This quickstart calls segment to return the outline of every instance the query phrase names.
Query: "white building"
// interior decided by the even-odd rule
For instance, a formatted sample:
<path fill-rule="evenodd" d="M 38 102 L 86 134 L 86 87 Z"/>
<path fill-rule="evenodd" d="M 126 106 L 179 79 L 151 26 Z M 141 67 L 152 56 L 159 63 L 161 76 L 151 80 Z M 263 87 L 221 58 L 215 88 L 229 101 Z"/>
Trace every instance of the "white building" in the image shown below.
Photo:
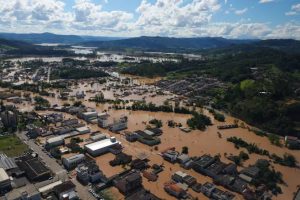
<path fill-rule="evenodd" d="M 115 121 L 114 123 L 110 125 L 109 130 L 113 132 L 116 132 L 127 129 L 128 127 L 127 119 L 120 119 L 119 121 Z"/>
<path fill-rule="evenodd" d="M 108 152 L 110 148 L 114 146 L 119 145 L 122 143 L 118 141 L 117 141 L 115 137 L 111 137 L 111 138 L 106 139 L 96 142 L 85 145 L 85 148 L 89 154 L 95 157 Z"/>
<path fill-rule="evenodd" d="M 102 118 L 98 118 L 98 126 L 102 128 L 106 128 L 109 127 L 110 123 L 109 125 L 109 119 L 106 117 L 100 117 Z"/>
<path fill-rule="evenodd" d="M 82 116 L 83 120 L 88 121 L 92 120 L 93 119 L 97 118 L 98 114 L 97 112 L 84 112 L 86 113 L 82 113 Z"/>
<path fill-rule="evenodd" d="M 63 135 L 59 136 L 58 136 L 47 139 L 46 144 L 47 147 L 53 147 L 63 145 L 64 143 L 65 136 Z"/>
<path fill-rule="evenodd" d="M 10 189 L 11 187 L 11 182 L 9 177 L 5 170 L 2 168 L 0 168 L 0 191 L 5 191 Z"/>
<path fill-rule="evenodd" d="M 74 137 L 78 135 L 82 134 L 77 131 L 73 131 L 71 132 L 66 134 L 53 137 L 50 138 L 46 140 L 46 147 L 52 147 L 59 146 L 64 144 L 64 140 L 67 138 Z"/>
<path fill-rule="evenodd" d="M 63 164 L 66 169 L 72 169 L 76 167 L 77 167 L 78 164 L 82 163 L 85 159 L 85 155 L 83 154 L 78 154 L 67 158 L 63 158 L 62 160 Z"/>
<path fill-rule="evenodd" d="M 81 134 L 85 134 L 90 133 L 90 129 L 87 127 L 78 127 L 80 128 L 76 128 L 76 131 L 80 132 L 78 133 Z"/>
<path fill-rule="evenodd" d="M 90 137 L 90 139 L 94 142 L 95 142 L 106 139 L 109 137 L 107 135 L 103 133 L 98 133 L 100 134 L 96 134 Z"/>

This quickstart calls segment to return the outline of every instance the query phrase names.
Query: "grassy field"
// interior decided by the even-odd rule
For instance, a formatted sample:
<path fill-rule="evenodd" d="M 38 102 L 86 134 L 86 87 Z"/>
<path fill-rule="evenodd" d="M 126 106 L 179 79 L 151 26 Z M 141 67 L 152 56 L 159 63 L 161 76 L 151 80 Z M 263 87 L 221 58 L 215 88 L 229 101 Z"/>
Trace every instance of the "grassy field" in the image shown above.
<path fill-rule="evenodd" d="M 19 138 L 14 135 L 9 135 L 11 136 L 0 136 L 0 152 L 2 152 L 6 154 L 8 156 L 13 156 L 11 157 L 18 156 L 24 153 L 24 151 L 28 150 L 28 146 L 22 142 Z"/>

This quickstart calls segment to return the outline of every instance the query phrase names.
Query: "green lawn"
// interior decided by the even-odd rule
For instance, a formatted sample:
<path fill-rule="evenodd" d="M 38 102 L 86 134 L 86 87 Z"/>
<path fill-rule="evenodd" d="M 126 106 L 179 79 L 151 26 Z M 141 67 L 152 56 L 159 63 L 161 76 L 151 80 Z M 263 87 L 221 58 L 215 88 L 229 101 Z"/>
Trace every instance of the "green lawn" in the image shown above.
<path fill-rule="evenodd" d="M 28 150 L 28 146 L 22 142 L 19 138 L 14 135 L 9 135 L 11 136 L 0 136 L 0 152 L 2 152 L 6 154 L 8 156 L 15 157 L 13 156 L 18 156 L 24 153 L 24 151 Z"/>

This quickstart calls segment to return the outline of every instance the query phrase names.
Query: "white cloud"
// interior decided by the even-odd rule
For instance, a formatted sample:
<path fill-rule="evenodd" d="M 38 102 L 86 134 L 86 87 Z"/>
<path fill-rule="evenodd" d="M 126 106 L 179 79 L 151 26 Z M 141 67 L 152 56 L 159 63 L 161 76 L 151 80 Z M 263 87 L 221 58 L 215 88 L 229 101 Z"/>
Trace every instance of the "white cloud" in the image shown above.
<path fill-rule="evenodd" d="M 300 2 L 299 4 L 295 4 L 291 6 L 291 10 L 285 13 L 285 15 L 290 16 L 296 15 L 299 14 L 300 10 Z"/>
<path fill-rule="evenodd" d="M 290 12 L 286 12 L 285 15 L 290 16 L 298 15 L 297 14 L 297 12 L 293 11 L 288 11 Z"/>
<path fill-rule="evenodd" d="M 9 0 L 11 1 L 4 0 L 0 0 L 0 23 L 12 28 L 17 27 L 21 30 L 23 30 L 23 28 L 27 28 L 31 26 L 32 31 L 35 31 L 37 26 L 42 27 L 46 26 L 48 27 L 52 27 L 52 24 L 57 26 L 59 24 L 63 24 L 71 21 L 72 17 L 70 13 L 65 13 L 64 10 L 65 5 L 62 1 L 58 0 L 42 0 L 44 1 L 36 0 Z"/>
<path fill-rule="evenodd" d="M 74 20 L 72 24 L 73 28 L 78 29 L 92 29 L 90 30 L 113 29 L 118 30 L 122 27 L 124 28 L 125 23 L 129 21 L 133 18 L 133 14 L 122 11 L 102 11 L 102 6 L 98 4 L 93 3 L 89 0 L 76 0 L 74 7 L 73 5 L 74 16 Z"/>
<path fill-rule="evenodd" d="M 274 27 L 267 23 L 257 23 L 246 20 L 241 20 L 237 22 L 217 22 L 211 21 L 214 15 L 221 10 L 221 3 L 224 0 L 156 0 L 155 2 L 148 0 L 142 0 L 135 13 L 126 12 L 121 10 L 105 11 L 102 6 L 106 0 L 98 0 L 103 4 L 90 0 L 76 0 L 73 6 L 67 9 L 63 0 L 0 0 L 0 31 L 13 32 L 44 32 L 46 31 L 64 34 L 100 35 L 117 36 L 138 36 L 142 35 L 161 36 L 190 37 L 213 36 L 232 38 L 295 38 L 300 39 L 300 23 L 287 23 L 278 25 Z M 227 11 L 222 10 L 222 13 L 233 13 L 241 15 L 248 11 L 247 7 L 238 11 L 229 1 L 226 1 L 229 7 Z M 291 5 L 290 11 L 285 15 L 295 15 L 300 12 L 300 4 Z"/>
<path fill-rule="evenodd" d="M 185 2 L 182 0 L 158 0 L 153 4 L 149 3 L 147 0 L 143 0 L 140 5 L 136 10 L 140 15 L 137 21 L 137 26 L 163 26 L 168 29 L 171 27 L 193 27 L 200 26 L 209 22 L 213 14 L 220 9 L 220 5 L 217 0 L 194 0 L 187 4 L 182 4 Z"/>
<path fill-rule="evenodd" d="M 245 14 L 248 10 L 248 8 L 246 8 L 239 10 L 235 10 L 235 14 L 237 15 L 241 15 Z"/>
<path fill-rule="evenodd" d="M 292 5 L 291 10 L 296 12 L 300 12 L 300 3 L 298 4 Z"/>
<path fill-rule="evenodd" d="M 258 2 L 262 4 L 267 3 L 274 2 L 274 0 L 261 0 Z"/>
<path fill-rule="evenodd" d="M 270 38 L 289 38 L 300 39 L 300 25 L 299 23 L 295 23 L 289 22 L 291 23 L 287 23 L 279 25 L 276 26 L 275 29 L 273 29 L 272 33 L 269 34 L 265 37 Z"/>

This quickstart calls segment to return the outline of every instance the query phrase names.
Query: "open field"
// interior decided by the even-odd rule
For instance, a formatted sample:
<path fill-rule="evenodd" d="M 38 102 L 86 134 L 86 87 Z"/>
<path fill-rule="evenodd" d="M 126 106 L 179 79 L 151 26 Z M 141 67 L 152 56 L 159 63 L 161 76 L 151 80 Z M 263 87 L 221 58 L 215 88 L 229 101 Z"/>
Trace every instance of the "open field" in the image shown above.
<path fill-rule="evenodd" d="M 27 149 L 28 151 L 28 146 L 22 142 L 19 138 L 14 135 L 9 135 L 11 136 L 1 136 L 0 139 L 0 152 L 2 152 L 6 154 L 8 156 L 13 157 L 18 156 L 25 152 Z"/>

